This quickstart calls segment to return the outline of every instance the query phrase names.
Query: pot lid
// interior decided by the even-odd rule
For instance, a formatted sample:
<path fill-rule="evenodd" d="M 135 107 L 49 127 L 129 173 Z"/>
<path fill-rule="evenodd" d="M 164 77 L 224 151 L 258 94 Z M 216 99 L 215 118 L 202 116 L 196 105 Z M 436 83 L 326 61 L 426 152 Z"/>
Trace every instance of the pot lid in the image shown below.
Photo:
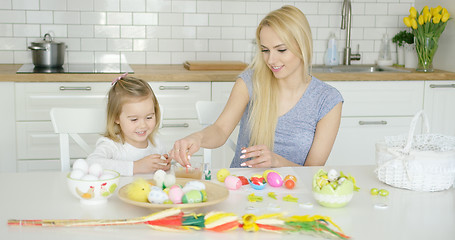
<path fill-rule="evenodd" d="M 31 42 L 33 43 L 31 44 L 63 44 L 63 42 L 54 41 L 52 35 L 51 37 L 50 33 L 46 33 L 44 36 L 42 41 Z"/>

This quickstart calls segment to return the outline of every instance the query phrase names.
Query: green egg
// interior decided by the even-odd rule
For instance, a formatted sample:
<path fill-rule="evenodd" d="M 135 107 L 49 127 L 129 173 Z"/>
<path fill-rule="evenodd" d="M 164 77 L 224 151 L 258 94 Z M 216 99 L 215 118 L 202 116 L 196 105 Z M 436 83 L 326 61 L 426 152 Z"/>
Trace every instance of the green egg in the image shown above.
<path fill-rule="evenodd" d="M 202 196 L 202 202 L 206 202 L 207 200 L 207 192 L 204 190 L 199 191 L 201 192 Z"/>
<path fill-rule="evenodd" d="M 198 203 L 202 202 L 203 196 L 203 195 L 200 191 L 196 190 L 191 190 L 184 195 L 182 199 L 182 203 Z"/>

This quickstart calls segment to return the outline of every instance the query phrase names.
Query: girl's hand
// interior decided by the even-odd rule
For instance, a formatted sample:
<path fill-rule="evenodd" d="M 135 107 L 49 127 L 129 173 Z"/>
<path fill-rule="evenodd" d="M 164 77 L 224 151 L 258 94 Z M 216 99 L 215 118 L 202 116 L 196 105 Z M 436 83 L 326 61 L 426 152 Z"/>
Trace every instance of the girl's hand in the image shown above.
<path fill-rule="evenodd" d="M 166 154 L 162 155 L 158 154 L 152 154 L 134 162 L 133 165 L 133 174 L 147 173 L 151 173 L 156 171 L 160 169 L 165 171 L 170 169 L 170 160 L 168 155 Z"/>
<path fill-rule="evenodd" d="M 175 160 L 184 167 L 188 167 L 191 166 L 190 162 L 189 162 L 192 155 L 200 149 L 200 141 L 196 140 L 198 139 L 192 135 L 186 137 L 175 142 L 173 149 L 170 150 L 169 154 L 170 158 Z"/>
<path fill-rule="evenodd" d="M 245 166 L 259 168 L 274 167 L 278 167 L 279 165 L 279 156 L 273 152 L 269 150 L 267 146 L 263 145 L 255 145 L 257 146 L 253 146 L 246 148 L 242 148 L 242 152 L 241 150 L 242 155 L 239 157 L 242 159 L 252 158 L 253 159 L 242 163 L 241 166 Z"/>

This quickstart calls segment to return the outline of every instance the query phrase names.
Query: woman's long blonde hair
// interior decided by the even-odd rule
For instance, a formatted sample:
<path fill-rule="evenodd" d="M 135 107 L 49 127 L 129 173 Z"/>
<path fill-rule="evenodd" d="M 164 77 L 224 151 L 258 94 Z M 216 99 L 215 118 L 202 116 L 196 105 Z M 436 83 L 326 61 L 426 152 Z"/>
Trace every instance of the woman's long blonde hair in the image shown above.
<path fill-rule="evenodd" d="M 257 28 L 256 33 L 257 52 L 250 66 L 254 71 L 253 78 L 253 95 L 251 101 L 251 107 L 248 121 L 251 128 L 250 135 L 250 146 L 261 144 L 268 146 L 272 151 L 274 146 L 275 131 L 278 120 L 278 97 L 277 80 L 269 68 L 263 58 L 261 49 L 260 32 L 264 26 L 271 27 L 280 38 L 289 50 L 295 55 L 300 58 L 303 64 L 303 69 L 302 76 L 309 75 L 312 59 L 312 54 L 313 46 L 311 29 L 305 16 L 297 7 L 286 5 L 279 9 L 272 11 L 262 20 Z"/>
<path fill-rule="evenodd" d="M 159 104 L 153 91 L 148 83 L 141 79 L 124 76 L 117 80 L 111 88 L 108 94 L 107 117 L 106 131 L 104 136 L 109 138 L 116 142 L 124 143 L 124 137 L 119 125 L 116 122 L 119 118 L 124 104 L 134 101 L 140 101 L 152 97 L 154 104 L 156 123 L 155 127 L 152 132 L 148 137 L 148 140 L 155 146 L 154 136 L 155 136 L 161 121 L 161 113 Z"/>

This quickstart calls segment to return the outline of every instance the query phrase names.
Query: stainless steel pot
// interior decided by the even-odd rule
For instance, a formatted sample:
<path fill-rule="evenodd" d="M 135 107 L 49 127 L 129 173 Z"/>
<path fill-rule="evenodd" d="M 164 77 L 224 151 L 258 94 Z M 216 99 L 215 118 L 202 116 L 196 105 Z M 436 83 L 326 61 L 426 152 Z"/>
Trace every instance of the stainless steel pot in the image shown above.
<path fill-rule="evenodd" d="M 53 41 L 53 39 L 49 33 L 46 33 L 44 36 L 43 41 L 36 42 L 32 42 L 28 48 L 32 50 L 32 57 L 33 63 L 35 67 L 56 68 L 60 67 L 64 64 L 64 60 L 65 52 L 67 46 L 62 42 Z"/>

